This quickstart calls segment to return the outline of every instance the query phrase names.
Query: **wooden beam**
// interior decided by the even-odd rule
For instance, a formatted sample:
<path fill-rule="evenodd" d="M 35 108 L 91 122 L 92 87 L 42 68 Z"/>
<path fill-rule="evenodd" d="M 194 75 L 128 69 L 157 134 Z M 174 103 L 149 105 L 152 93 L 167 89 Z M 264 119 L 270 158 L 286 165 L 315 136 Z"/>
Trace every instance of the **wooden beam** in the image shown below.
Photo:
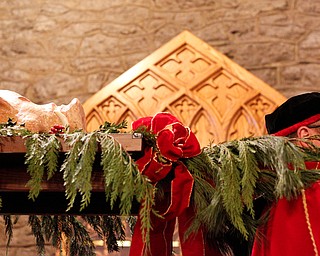
<path fill-rule="evenodd" d="M 141 151 L 142 147 L 142 135 L 139 133 L 114 133 L 110 134 L 110 136 L 116 139 L 126 151 L 131 152 Z M 27 140 L 22 137 L 18 136 L 11 136 L 13 137 L 5 136 L 0 136 L 0 153 L 25 153 L 26 151 L 25 141 Z M 63 140 L 62 138 L 59 138 L 62 146 L 61 151 L 64 152 L 68 151 L 69 147 L 68 146 Z"/>
<path fill-rule="evenodd" d="M 58 172 L 49 180 L 44 179 L 41 185 L 42 189 L 38 197 L 35 201 L 28 199 L 29 188 L 26 185 L 31 176 L 27 173 L 27 167 L 25 164 L 25 155 L 26 149 L 24 144 L 25 140 L 20 137 L 2 137 L 0 147 L 0 196 L 2 200 L 2 207 L 0 210 L 0 214 L 72 214 L 76 215 L 89 214 L 106 214 L 108 215 L 119 214 L 119 209 L 116 204 L 113 210 L 106 201 L 104 189 L 104 180 L 102 168 L 100 164 L 101 160 L 101 155 L 97 153 L 92 172 L 92 187 L 91 202 L 87 208 L 80 212 L 80 198 L 76 198 L 74 206 L 70 211 L 66 212 L 68 205 L 68 201 L 66 200 L 64 183 L 62 173 Z M 141 153 L 142 143 L 142 136 L 129 134 L 112 134 L 119 142 L 131 155 L 134 159 Z M 66 144 L 62 144 L 62 149 L 59 155 L 60 165 L 63 162 L 67 148 Z M 132 214 L 137 214 L 139 206 L 137 202 L 133 202 Z"/>

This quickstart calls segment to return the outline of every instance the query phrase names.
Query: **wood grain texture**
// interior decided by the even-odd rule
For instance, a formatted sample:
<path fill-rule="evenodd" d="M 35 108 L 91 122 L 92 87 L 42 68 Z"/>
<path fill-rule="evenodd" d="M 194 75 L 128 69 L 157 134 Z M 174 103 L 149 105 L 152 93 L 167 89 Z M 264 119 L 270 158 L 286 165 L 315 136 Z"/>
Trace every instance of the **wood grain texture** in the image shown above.
<path fill-rule="evenodd" d="M 34 201 L 28 198 L 29 189 L 26 185 L 30 178 L 25 161 L 25 156 L 26 150 L 25 143 L 25 139 L 21 137 L 16 136 L 14 137 L 0 137 L 0 195 L 3 207 L 0 210 L 0 214 L 67 214 L 66 211 L 68 203 L 66 199 L 64 183 L 62 173 L 58 172 L 48 181 L 45 175 L 41 184 L 42 189 L 38 198 Z M 101 157 L 98 150 L 93 167 L 92 178 L 92 192 L 91 203 L 85 210 L 80 212 L 80 198 L 77 199 L 73 208 L 68 214 L 74 214 L 78 215 L 85 214 L 115 214 L 120 212 L 116 205 L 113 210 L 105 200 L 103 171 L 100 163 Z M 129 153 L 133 158 L 142 151 L 142 138 L 140 134 L 111 134 Z M 65 153 L 69 148 L 62 140 L 62 148 L 59 154 L 59 164 L 61 165 L 65 157 Z M 138 204 L 133 202 L 134 206 L 133 213 L 138 213 Z"/>
<path fill-rule="evenodd" d="M 211 142 L 216 143 L 239 138 L 266 134 L 264 118 L 265 114 L 269 113 L 285 101 L 285 97 L 270 86 L 189 32 L 185 31 L 170 41 L 128 70 L 112 82 L 108 84 L 84 103 L 88 130 L 94 130 L 106 121 L 119 123 L 126 118 L 129 123 L 141 117 L 152 116 L 157 113 L 166 111 L 171 113 L 186 125 L 190 127 L 197 137 L 202 146 L 206 146 Z"/>

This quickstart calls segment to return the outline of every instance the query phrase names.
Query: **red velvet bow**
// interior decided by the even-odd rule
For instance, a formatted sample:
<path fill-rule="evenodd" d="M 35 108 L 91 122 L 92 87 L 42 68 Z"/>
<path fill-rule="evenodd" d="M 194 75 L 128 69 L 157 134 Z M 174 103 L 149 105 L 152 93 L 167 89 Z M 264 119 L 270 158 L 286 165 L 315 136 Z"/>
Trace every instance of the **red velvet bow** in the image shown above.
<path fill-rule="evenodd" d="M 201 153 L 200 145 L 195 135 L 189 128 L 185 126 L 175 117 L 169 113 L 159 113 L 152 117 L 145 117 L 139 119 L 132 124 L 133 131 L 143 127 L 149 132 L 155 135 L 156 143 L 156 147 L 146 147 L 143 157 L 137 160 L 136 163 L 141 173 L 147 176 L 154 185 L 159 181 L 163 179 L 172 171 L 174 172 L 174 177 L 171 182 L 171 195 L 169 207 L 158 207 L 163 211 L 159 213 L 164 217 L 164 221 L 167 222 L 174 219 L 183 213 L 190 206 L 190 200 L 194 182 L 192 175 L 187 168 L 179 159 L 193 157 Z M 139 232 L 139 235 L 134 234 L 130 255 L 142 255 L 144 250 L 144 246 L 142 242 L 142 237 L 136 225 L 135 232 Z M 153 220 L 154 226 L 162 227 L 167 224 L 160 224 L 155 220 Z M 155 254 L 155 249 L 150 255 Z M 157 232 L 155 227 L 153 233 Z M 163 255 L 165 255 L 162 250 Z"/>
<path fill-rule="evenodd" d="M 184 126 L 178 119 L 169 113 L 159 113 L 152 117 L 147 117 L 141 118 L 136 121 L 132 123 L 132 129 L 137 130 L 138 128 L 145 127 L 149 131 L 156 135 L 156 140 L 158 149 L 162 156 L 166 158 L 170 161 L 176 161 L 180 158 L 188 158 L 193 157 L 200 154 L 201 150 L 200 145 L 196 137 L 189 127 Z"/>
<path fill-rule="evenodd" d="M 148 131 L 153 133 L 156 137 L 156 143 L 157 149 L 150 148 L 146 148 L 144 156 L 137 161 L 139 169 L 142 173 L 149 177 L 152 182 L 156 182 L 162 179 L 167 175 L 168 171 L 172 166 L 172 162 L 176 162 L 181 158 L 189 158 L 200 154 L 201 150 L 200 145 L 196 137 L 189 127 L 184 126 L 178 119 L 169 113 L 159 113 L 152 117 L 147 117 L 141 118 L 131 124 L 134 131 L 138 129 L 138 128 L 145 127 Z M 158 175 L 161 171 L 165 174 Z"/>
<path fill-rule="evenodd" d="M 156 149 L 149 147 L 145 148 L 144 156 L 136 162 L 141 173 L 147 176 L 153 184 L 165 178 L 172 169 L 174 168 L 174 178 L 171 183 L 171 202 L 169 207 L 163 214 L 164 217 L 169 218 L 178 216 L 179 214 L 189 206 L 193 183 L 193 177 L 185 166 L 178 159 L 193 157 L 201 153 L 200 145 L 196 137 L 189 127 L 184 126 L 178 119 L 169 113 L 159 113 L 152 117 L 141 118 L 131 124 L 134 131 L 144 126 L 147 130 L 155 135 L 156 139 Z M 174 167 L 172 163 L 176 163 Z"/>

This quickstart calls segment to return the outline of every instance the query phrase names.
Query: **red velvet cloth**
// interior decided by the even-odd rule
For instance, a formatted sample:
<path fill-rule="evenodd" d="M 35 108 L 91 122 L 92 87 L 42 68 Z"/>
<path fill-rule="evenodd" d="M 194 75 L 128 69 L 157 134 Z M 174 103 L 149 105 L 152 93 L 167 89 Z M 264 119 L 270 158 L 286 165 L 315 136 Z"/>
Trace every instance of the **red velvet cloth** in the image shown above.
<path fill-rule="evenodd" d="M 320 215 L 320 181 L 314 183 L 311 187 L 305 189 L 306 202 L 307 208 L 307 215 L 306 213 L 303 200 L 303 196 L 299 195 L 296 199 L 289 200 L 283 198 L 273 205 L 270 214 L 270 218 L 267 224 L 259 228 L 259 229 L 265 237 L 258 238 L 255 240 L 251 256 L 284 256 L 288 255 L 293 256 L 310 256 L 317 255 L 316 251 L 320 252 L 320 223 L 319 219 Z M 307 169 L 320 169 L 320 162 L 308 162 L 306 165 Z"/>

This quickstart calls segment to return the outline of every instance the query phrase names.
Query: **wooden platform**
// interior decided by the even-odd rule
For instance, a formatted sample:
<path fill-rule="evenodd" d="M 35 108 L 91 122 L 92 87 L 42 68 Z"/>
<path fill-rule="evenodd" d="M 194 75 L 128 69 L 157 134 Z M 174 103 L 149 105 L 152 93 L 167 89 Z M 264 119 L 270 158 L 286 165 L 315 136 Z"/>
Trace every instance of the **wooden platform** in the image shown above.
<path fill-rule="evenodd" d="M 65 188 L 63 184 L 62 173 L 57 173 L 48 181 L 42 181 L 42 190 L 38 198 L 34 201 L 28 199 L 28 193 L 29 189 L 26 184 L 30 178 L 25 163 L 25 158 L 26 148 L 24 144 L 25 140 L 20 137 L 0 137 L 0 196 L 2 199 L 2 207 L 0 210 L 0 214 L 75 214 L 79 215 L 84 214 L 117 214 L 119 211 L 116 206 L 112 211 L 105 199 L 103 171 L 100 165 L 100 154 L 97 153 L 95 162 L 93 167 L 92 180 L 92 193 L 90 205 L 83 211 L 79 212 L 80 199 L 76 201 L 75 205 L 71 211 L 66 212 L 67 206 L 67 201 L 65 198 Z M 142 137 L 138 134 L 112 134 L 124 148 L 131 154 L 133 158 L 141 153 L 142 143 Z M 59 156 L 59 160 L 62 164 L 64 156 L 69 147 L 62 141 L 62 149 Z M 133 214 L 138 212 L 139 204 L 134 202 Z"/>

